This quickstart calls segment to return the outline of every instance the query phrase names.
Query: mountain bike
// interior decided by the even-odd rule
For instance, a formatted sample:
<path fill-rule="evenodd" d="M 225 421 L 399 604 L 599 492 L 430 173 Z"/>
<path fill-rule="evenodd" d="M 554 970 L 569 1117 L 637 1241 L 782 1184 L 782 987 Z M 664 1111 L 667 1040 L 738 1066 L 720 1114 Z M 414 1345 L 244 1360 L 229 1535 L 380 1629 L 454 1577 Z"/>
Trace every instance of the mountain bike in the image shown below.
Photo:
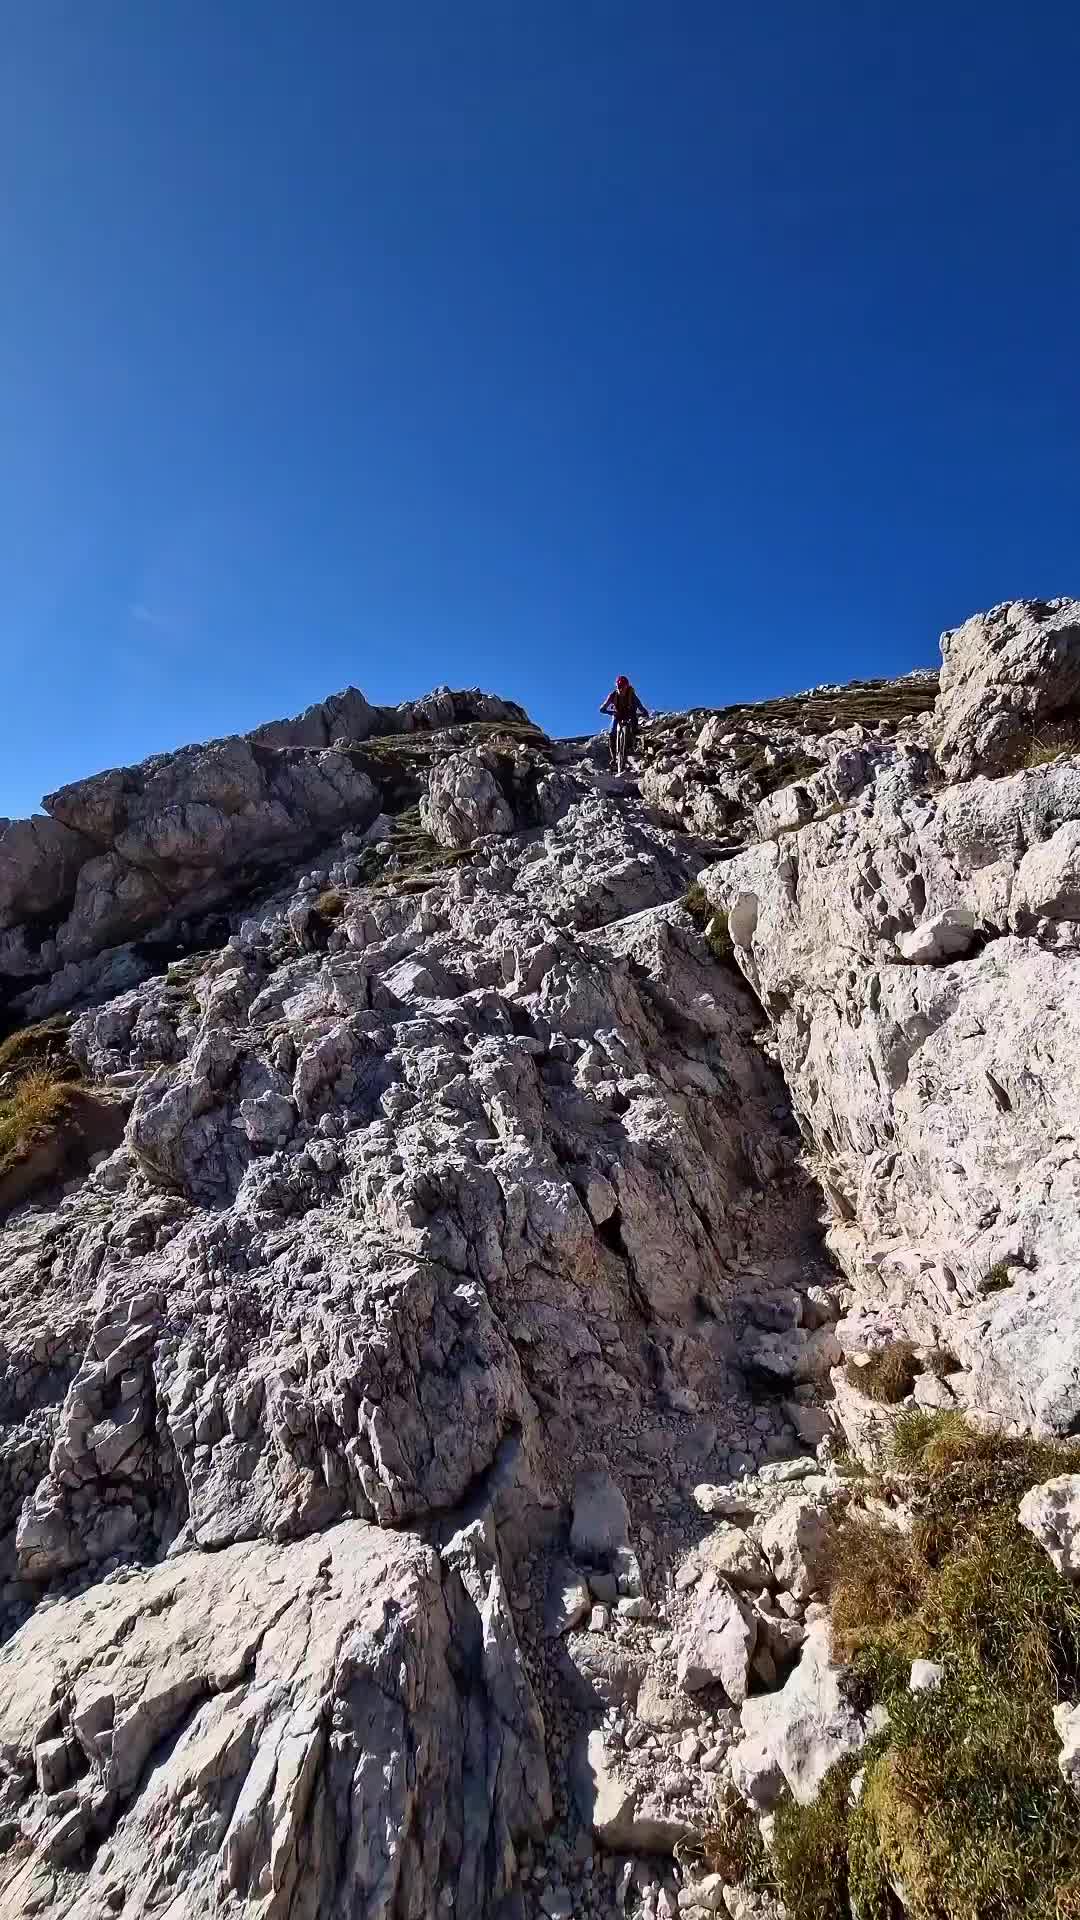
<path fill-rule="evenodd" d="M 620 775 L 625 772 L 628 758 L 630 739 L 630 728 L 628 722 L 619 722 L 616 728 L 615 739 L 615 772 Z"/>

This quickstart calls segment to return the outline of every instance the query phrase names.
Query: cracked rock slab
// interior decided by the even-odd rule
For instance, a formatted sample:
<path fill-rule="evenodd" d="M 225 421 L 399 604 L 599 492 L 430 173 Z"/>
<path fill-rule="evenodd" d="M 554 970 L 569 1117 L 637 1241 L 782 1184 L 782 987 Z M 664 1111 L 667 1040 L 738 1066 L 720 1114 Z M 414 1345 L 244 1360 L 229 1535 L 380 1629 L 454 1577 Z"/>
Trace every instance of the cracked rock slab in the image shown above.
<path fill-rule="evenodd" d="M 349 1521 L 318 1538 L 286 1548 L 251 1542 L 211 1556 L 192 1554 L 42 1609 L 0 1650 L 0 1793 L 22 1841 L 0 1855 L 0 1909 L 12 1920 L 33 1914 L 98 1920 L 111 1888 L 124 1888 L 124 1915 L 200 1919 L 236 1906 L 273 1920 L 346 1911 L 396 1920 L 427 1920 L 444 1885 L 462 1893 L 461 1911 L 486 1912 L 508 1888 L 515 1837 L 538 1829 L 550 1805 L 540 1717 L 520 1657 L 501 1579 L 484 1531 L 458 1537 L 444 1574 L 436 1554 L 415 1540 Z M 62 1746 L 76 1801 L 56 1819 L 42 1789 L 60 1779 Z M 27 1843 L 62 1861 L 49 1898 Z M 83 1842 L 101 1843 L 83 1866 Z"/>

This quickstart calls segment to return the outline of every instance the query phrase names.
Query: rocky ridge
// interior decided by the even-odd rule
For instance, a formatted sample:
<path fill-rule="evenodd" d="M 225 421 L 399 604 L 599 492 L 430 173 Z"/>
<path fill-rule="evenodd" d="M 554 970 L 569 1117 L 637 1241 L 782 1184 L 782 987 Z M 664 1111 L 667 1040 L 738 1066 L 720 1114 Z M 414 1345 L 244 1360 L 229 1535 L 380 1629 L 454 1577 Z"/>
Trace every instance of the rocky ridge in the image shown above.
<path fill-rule="evenodd" d="M 100 1147 L 73 1121 L 63 1163 L 29 1142 L 0 1232 L 0 1605 L 0 1904 L 5 1914 L 425 1917 L 766 1911 L 771 1897 L 710 1866 L 710 1837 L 731 1795 L 768 1829 L 777 1803 L 812 1801 L 830 1764 L 857 1752 L 878 1723 L 843 1687 L 820 1597 L 843 1477 L 837 1449 L 878 1458 L 900 1403 L 1056 1436 L 1073 1432 L 1079 1412 L 1075 1056 L 1080 780 L 1075 756 L 1080 604 L 1027 602 L 979 616 L 942 642 L 946 671 L 654 722 L 630 777 L 607 774 L 602 741 L 550 742 L 510 702 L 444 690 L 389 714 L 350 691 L 290 722 L 80 782 L 0 834 L 0 961 L 12 1022 L 54 1014 L 81 1098 L 124 1130 Z M 902 1343 L 908 1372 L 895 1405 L 859 1391 L 859 1366 Z"/>

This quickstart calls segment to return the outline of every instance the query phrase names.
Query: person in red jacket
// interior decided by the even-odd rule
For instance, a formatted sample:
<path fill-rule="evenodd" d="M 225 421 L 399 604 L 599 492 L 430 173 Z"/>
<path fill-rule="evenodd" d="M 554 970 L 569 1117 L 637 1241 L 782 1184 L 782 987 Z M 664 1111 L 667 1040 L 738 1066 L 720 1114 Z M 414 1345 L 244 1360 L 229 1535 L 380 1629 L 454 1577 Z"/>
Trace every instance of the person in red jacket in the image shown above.
<path fill-rule="evenodd" d="M 648 709 L 644 706 L 627 676 L 620 674 L 617 678 L 614 688 L 600 707 L 600 712 L 611 715 L 610 748 L 612 763 L 615 763 L 616 733 L 619 724 L 625 724 L 628 728 L 628 750 L 632 751 L 636 743 L 638 718 L 649 718 Z"/>

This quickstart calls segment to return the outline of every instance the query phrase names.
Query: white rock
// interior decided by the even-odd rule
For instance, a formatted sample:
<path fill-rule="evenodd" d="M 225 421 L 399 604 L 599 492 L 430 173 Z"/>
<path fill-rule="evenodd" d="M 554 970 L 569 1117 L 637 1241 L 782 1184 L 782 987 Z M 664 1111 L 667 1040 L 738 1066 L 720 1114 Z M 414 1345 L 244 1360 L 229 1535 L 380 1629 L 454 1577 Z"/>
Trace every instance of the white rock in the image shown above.
<path fill-rule="evenodd" d="M 742 1529 L 732 1526 L 723 1526 L 712 1531 L 697 1549 L 698 1565 L 707 1567 L 736 1587 L 759 1590 L 770 1584 L 770 1569 L 754 1544 Z"/>
<path fill-rule="evenodd" d="M 1080 1704 L 1063 1702 L 1054 1707 L 1054 1722 L 1061 1744 L 1058 1765 L 1064 1780 L 1075 1792 L 1080 1793 Z"/>
<path fill-rule="evenodd" d="M 561 1636 L 580 1624 L 591 1611 L 591 1599 L 588 1584 L 577 1569 L 565 1561 L 557 1561 L 550 1571 L 545 1604 L 545 1634 L 549 1637 Z"/>
<path fill-rule="evenodd" d="M 974 616 L 962 626 L 941 636 L 943 663 L 935 722 L 937 753 L 953 779 L 966 779 L 977 773 L 995 774 L 1011 764 L 1017 750 L 1035 738 L 1041 726 L 1080 705 L 1080 603 L 1074 600 L 1012 602 Z"/>
<path fill-rule="evenodd" d="M 625 1763 L 606 1749 L 601 1729 L 594 1729 L 577 1740 L 572 1769 L 575 1795 L 581 1814 L 603 1845 L 615 1852 L 671 1854 L 678 1841 L 692 1837 L 694 1824 L 671 1813 L 646 1776 L 628 1774 Z"/>
<path fill-rule="evenodd" d="M 778 1583 L 800 1601 L 807 1599 L 817 1589 L 825 1570 L 834 1533 L 826 1514 L 817 1504 L 796 1496 L 787 1500 L 762 1528 L 761 1545 Z"/>
<path fill-rule="evenodd" d="M 928 1659 L 918 1659 L 912 1662 L 909 1684 L 911 1692 L 936 1691 L 941 1687 L 944 1679 L 944 1668 L 938 1663 Z"/>
<path fill-rule="evenodd" d="M 1018 1516 L 1021 1524 L 1032 1534 L 1047 1553 L 1057 1571 L 1070 1578 L 1080 1578 L 1080 1474 L 1063 1474 L 1032 1488 L 1021 1500 Z"/>
<path fill-rule="evenodd" d="M 743 1796 L 765 1809 L 772 1805 L 784 1781 L 800 1806 L 811 1803 L 827 1770 L 846 1754 L 859 1751 L 876 1723 L 855 1711 L 840 1686 L 841 1670 L 829 1661 L 829 1623 L 823 1619 L 811 1628 L 799 1663 L 781 1691 L 746 1700 L 742 1708 L 743 1739 L 730 1753 L 732 1777 Z"/>
<path fill-rule="evenodd" d="M 686 1620 L 677 1636 L 678 1684 L 685 1692 L 695 1692 L 714 1683 L 720 1683 L 731 1701 L 738 1706 L 746 1697 L 749 1670 L 757 1635 L 755 1622 L 740 1603 L 734 1591 L 725 1584 L 719 1584 L 710 1591 L 696 1593 Z"/>
<path fill-rule="evenodd" d="M 966 909 L 954 907 L 945 910 L 922 923 L 912 931 L 901 934 L 897 941 L 898 950 L 907 961 L 926 963 L 963 957 L 970 951 L 976 936 L 976 916 Z"/>

